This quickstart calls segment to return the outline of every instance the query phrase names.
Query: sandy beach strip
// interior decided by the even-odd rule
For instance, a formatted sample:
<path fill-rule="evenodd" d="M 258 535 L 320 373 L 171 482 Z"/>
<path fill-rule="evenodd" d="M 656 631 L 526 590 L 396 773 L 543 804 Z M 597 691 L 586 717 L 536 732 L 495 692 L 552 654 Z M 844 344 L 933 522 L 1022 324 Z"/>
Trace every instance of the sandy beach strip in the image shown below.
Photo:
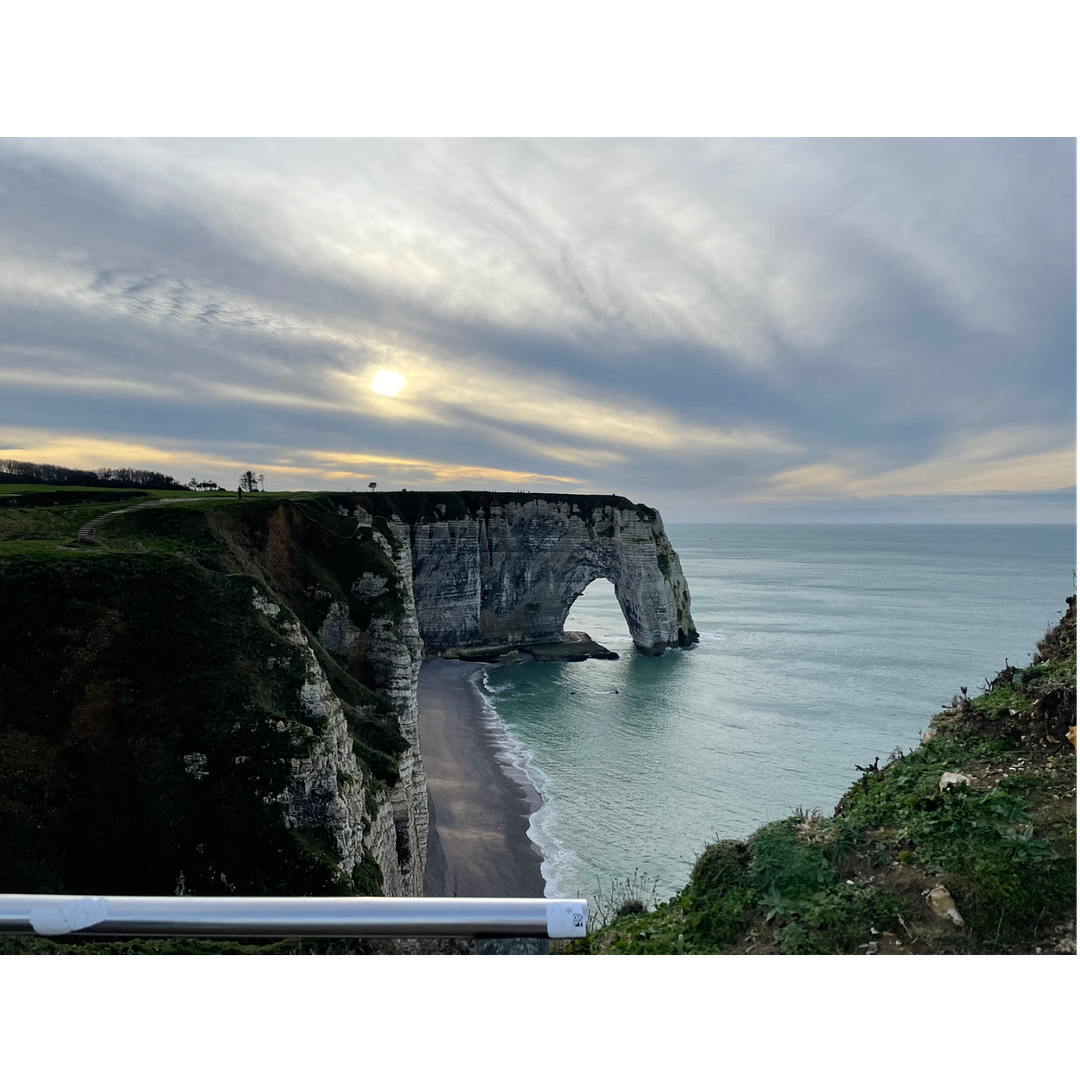
<path fill-rule="evenodd" d="M 542 805 L 540 796 L 521 771 L 499 762 L 499 745 L 488 727 L 479 693 L 470 680 L 478 665 L 438 659 L 425 661 L 421 668 L 418 692 L 420 710 L 419 729 L 421 752 L 428 783 L 431 820 L 424 887 L 425 896 L 512 897 L 543 897 L 545 884 L 540 870 L 542 855 L 526 835 L 529 815 Z"/>

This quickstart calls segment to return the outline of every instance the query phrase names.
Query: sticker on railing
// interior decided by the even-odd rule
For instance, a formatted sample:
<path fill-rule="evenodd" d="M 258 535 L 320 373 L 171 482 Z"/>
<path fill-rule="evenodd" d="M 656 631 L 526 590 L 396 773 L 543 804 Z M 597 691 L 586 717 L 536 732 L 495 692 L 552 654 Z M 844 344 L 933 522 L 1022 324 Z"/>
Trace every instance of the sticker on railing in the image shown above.
<path fill-rule="evenodd" d="M 587 904 L 583 902 L 558 901 L 547 903 L 547 920 L 548 936 L 553 939 L 564 938 L 585 938 L 587 931 L 588 911 Z"/>
<path fill-rule="evenodd" d="M 101 922 L 107 917 L 109 906 L 107 898 L 101 897 L 83 897 L 70 902 L 62 907 L 44 906 L 33 908 L 29 913 L 29 920 L 35 933 L 44 936 L 55 936 L 86 929 Z"/>

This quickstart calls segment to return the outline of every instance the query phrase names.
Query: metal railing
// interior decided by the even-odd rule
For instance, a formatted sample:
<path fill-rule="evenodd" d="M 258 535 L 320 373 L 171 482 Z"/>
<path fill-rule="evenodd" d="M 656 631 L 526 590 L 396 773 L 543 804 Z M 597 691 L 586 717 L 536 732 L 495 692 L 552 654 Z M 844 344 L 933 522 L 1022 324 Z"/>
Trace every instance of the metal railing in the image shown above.
<path fill-rule="evenodd" d="M 587 932 L 589 906 L 585 900 L 462 898 L 213 897 L 97 896 L 23 894 L 0 894 L 0 934 L 54 937 L 70 935 L 101 937 L 466 937 L 533 937 L 555 939 L 584 938 Z"/>

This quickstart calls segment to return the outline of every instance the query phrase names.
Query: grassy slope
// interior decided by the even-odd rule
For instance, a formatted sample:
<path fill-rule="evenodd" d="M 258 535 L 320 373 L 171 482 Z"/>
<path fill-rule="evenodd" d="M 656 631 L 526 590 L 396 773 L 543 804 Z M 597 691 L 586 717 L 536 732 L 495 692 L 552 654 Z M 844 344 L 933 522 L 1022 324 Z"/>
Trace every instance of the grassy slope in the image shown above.
<path fill-rule="evenodd" d="M 0 498 L 10 495 L 61 497 L 67 499 L 85 498 L 91 500 L 96 498 L 105 499 L 112 497 L 129 498 L 191 498 L 214 497 L 235 498 L 235 492 L 222 491 L 214 492 L 201 492 L 184 489 L 148 489 L 94 486 L 31 484 L 0 484 Z"/>
<path fill-rule="evenodd" d="M 394 592 L 363 604 L 349 596 L 350 584 L 366 570 L 391 575 L 394 568 L 371 538 L 353 539 L 340 516 L 313 500 L 295 503 L 269 496 L 145 509 L 108 519 L 99 529 L 96 545 L 71 544 L 82 518 L 102 513 L 102 505 L 72 508 L 79 516 L 58 519 L 53 507 L 8 510 L 7 536 L 52 532 L 53 539 L 0 544 L 0 891 L 132 893 L 173 893 L 180 882 L 191 893 L 306 894 L 380 891 L 367 865 L 357 882 L 337 879 L 327 837 L 285 829 L 274 796 L 285 787 L 289 759 L 302 756 L 313 733 L 299 710 L 300 671 L 291 648 L 251 603 L 253 585 L 288 605 L 309 629 L 318 625 L 332 600 L 343 600 L 360 628 L 400 601 Z M 397 781 L 395 755 L 404 745 L 391 706 L 368 688 L 364 655 L 330 658 L 314 645 L 344 704 L 369 790 Z"/>
<path fill-rule="evenodd" d="M 932 953 L 1075 952 L 1076 862 L 1076 755 L 1065 733 L 1076 724 L 1076 597 L 1071 597 L 1067 614 L 1039 645 L 1033 665 L 1003 670 L 975 700 L 956 699 L 952 708 L 934 718 L 929 741 L 915 751 L 866 774 L 847 792 L 831 818 L 805 812 L 765 826 L 744 842 L 727 840 L 712 844 L 701 854 L 683 891 L 651 912 L 626 893 L 621 916 L 566 951 L 600 953 L 724 952 L 729 953 Z M 924 894 L 939 885 L 950 893 L 963 919 L 962 927 L 934 913 Z M 938 789 L 943 772 L 968 774 L 971 784 Z"/>

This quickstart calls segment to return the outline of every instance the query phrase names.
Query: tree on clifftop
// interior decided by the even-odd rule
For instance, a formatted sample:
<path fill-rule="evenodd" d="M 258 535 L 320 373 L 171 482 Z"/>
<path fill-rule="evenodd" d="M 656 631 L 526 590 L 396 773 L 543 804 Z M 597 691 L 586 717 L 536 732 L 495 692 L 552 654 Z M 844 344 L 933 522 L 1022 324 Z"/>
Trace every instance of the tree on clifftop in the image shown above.
<path fill-rule="evenodd" d="M 244 491 L 250 492 L 258 490 L 258 478 L 250 469 L 241 474 L 239 484 L 240 488 Z"/>

